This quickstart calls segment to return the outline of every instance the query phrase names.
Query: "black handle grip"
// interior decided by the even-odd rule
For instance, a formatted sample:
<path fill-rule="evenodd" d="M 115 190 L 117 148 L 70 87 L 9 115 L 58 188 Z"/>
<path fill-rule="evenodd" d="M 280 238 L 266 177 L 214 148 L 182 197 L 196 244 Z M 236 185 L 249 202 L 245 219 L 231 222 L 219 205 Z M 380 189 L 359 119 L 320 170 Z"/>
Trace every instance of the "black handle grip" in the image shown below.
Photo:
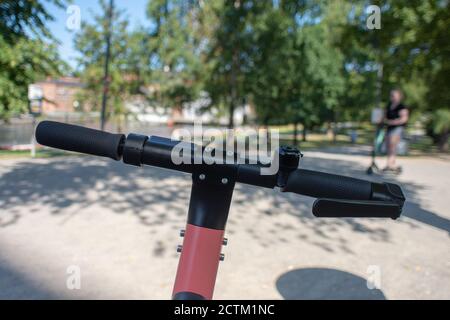
<path fill-rule="evenodd" d="M 372 183 L 367 181 L 343 176 L 308 170 L 299 169 L 292 172 L 288 177 L 283 192 L 291 192 L 318 198 L 346 199 L 359 200 L 371 200 L 372 192 Z"/>
<path fill-rule="evenodd" d="M 50 121 L 41 121 L 37 127 L 36 132 L 36 139 L 38 143 L 47 146 L 60 149 L 111 158 L 115 160 L 120 160 L 121 156 L 121 152 L 120 148 L 124 141 L 126 135 L 120 134 L 113 134 L 106 132 L 79 126 Z"/>

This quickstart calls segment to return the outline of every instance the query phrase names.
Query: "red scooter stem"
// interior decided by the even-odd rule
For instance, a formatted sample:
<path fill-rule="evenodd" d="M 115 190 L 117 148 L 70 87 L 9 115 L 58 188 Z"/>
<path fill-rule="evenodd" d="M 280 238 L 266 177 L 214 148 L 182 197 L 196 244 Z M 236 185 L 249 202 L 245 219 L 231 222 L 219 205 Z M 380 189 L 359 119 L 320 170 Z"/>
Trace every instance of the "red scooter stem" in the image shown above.
<path fill-rule="evenodd" d="M 232 167 L 220 174 L 204 166 L 199 166 L 198 171 L 193 173 L 193 178 L 188 214 L 187 225 L 184 235 L 184 239 L 172 298 L 178 300 L 212 299 L 222 247 L 224 232 L 234 189 L 236 170 Z"/>
<path fill-rule="evenodd" d="M 223 243 L 224 230 L 219 230 L 200 227 L 191 224 L 187 224 L 180 258 L 174 287 L 173 292 L 173 297 L 181 299 L 184 298 L 212 299 L 219 264 L 221 248 Z"/>

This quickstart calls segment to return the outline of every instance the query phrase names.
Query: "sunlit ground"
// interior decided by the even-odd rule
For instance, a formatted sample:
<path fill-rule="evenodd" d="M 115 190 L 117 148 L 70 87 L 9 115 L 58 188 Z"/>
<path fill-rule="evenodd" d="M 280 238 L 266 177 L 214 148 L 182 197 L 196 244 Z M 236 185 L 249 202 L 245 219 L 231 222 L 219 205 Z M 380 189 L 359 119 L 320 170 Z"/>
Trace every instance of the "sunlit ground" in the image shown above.
<path fill-rule="evenodd" d="M 145 299 L 170 298 L 177 262 L 176 246 L 182 242 L 177 233 L 185 224 L 190 188 L 190 176 L 153 168 L 134 168 L 117 162 L 87 157 L 66 157 L 0 159 L 0 298 L 34 299 L 39 298 L 130 298 Z M 313 199 L 242 185 L 236 187 L 227 228 L 228 246 L 224 248 L 225 261 L 220 264 L 215 297 L 229 299 L 284 299 L 334 298 L 387 299 L 450 298 L 450 213 L 448 209 L 450 170 L 450 162 L 446 158 L 415 157 L 400 159 L 404 172 L 400 177 L 384 177 L 402 185 L 407 198 L 403 217 L 397 221 L 368 219 L 316 219 L 310 212 Z M 366 178 L 364 171 L 370 162 L 366 149 L 344 148 L 330 151 L 305 151 L 302 167 Z M 72 265 L 81 269 L 81 290 L 68 290 L 66 283 L 68 278 L 67 269 Z M 373 279 L 373 270 L 379 270 L 380 290 L 367 289 L 367 279 Z M 369 178 L 380 181 L 380 175 Z M 381 166 L 384 159 L 378 159 Z"/>

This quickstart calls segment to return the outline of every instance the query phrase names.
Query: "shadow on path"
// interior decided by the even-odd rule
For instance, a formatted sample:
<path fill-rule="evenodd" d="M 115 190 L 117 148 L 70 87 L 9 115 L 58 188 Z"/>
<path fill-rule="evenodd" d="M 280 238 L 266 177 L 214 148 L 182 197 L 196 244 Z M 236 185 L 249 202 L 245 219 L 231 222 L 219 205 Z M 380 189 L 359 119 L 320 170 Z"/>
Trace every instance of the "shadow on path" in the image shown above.
<path fill-rule="evenodd" d="M 14 268 L 10 266 L 0 259 L 0 300 L 7 300 L 24 299 L 25 296 L 27 300 L 42 299 L 59 299 L 56 295 L 43 286 L 41 286 L 25 275 L 20 273 Z"/>
<path fill-rule="evenodd" d="M 320 268 L 306 268 L 304 269 L 297 269 L 286 273 L 282 275 L 277 279 L 276 284 L 277 289 L 284 299 L 291 300 L 310 300 L 315 299 L 330 300 L 385 300 L 386 298 L 382 291 L 377 289 L 370 290 L 367 286 L 367 281 L 363 278 L 347 272 L 334 269 Z"/>
<path fill-rule="evenodd" d="M 0 176 L 0 230 L 18 225 L 24 216 L 47 210 L 50 216 L 64 217 L 63 221 L 70 223 L 70 218 L 85 208 L 95 205 L 106 208 L 115 214 L 125 214 L 133 216 L 153 233 L 159 225 L 168 225 L 175 230 L 185 223 L 189 199 L 191 180 L 189 175 L 151 167 L 141 168 L 127 166 L 122 163 L 88 157 L 63 157 L 42 161 L 21 161 L 6 169 Z M 428 191 L 416 182 L 401 183 L 407 199 L 403 214 L 408 219 L 402 218 L 395 222 L 390 220 L 356 219 L 317 219 L 311 215 L 311 206 L 314 199 L 246 185 L 237 185 L 233 199 L 227 231 L 233 233 L 236 226 L 248 215 L 261 215 L 248 221 L 256 223 L 272 219 L 268 227 L 269 237 L 262 235 L 254 224 L 244 227 L 256 243 L 265 247 L 279 244 L 288 245 L 292 241 L 300 240 L 327 252 L 354 254 L 349 237 L 344 237 L 342 231 L 362 234 L 374 242 L 391 242 L 391 236 L 389 226 L 394 223 L 408 224 L 411 228 L 421 228 L 424 224 L 450 233 L 450 220 L 422 207 L 419 194 Z M 277 288 L 286 299 L 345 299 L 349 298 L 366 299 L 385 299 L 383 292 L 367 289 L 365 280 L 354 275 L 337 270 L 316 268 L 295 270 L 282 275 L 277 282 Z M 20 290 L 27 290 L 26 296 L 32 298 L 54 298 L 52 294 L 3 263 L 0 258 L 0 298 L 4 298 L 1 287 L 14 288 L 17 284 L 17 291 L 8 291 L 6 299 L 24 296 Z M 387 177 L 366 176 L 364 167 L 354 162 L 310 157 L 302 159 L 301 167 L 305 168 L 379 181 Z M 303 228 L 295 228 L 289 223 L 278 222 L 277 215 L 290 215 L 301 222 Z M 157 258 L 164 254 L 164 243 L 158 243 L 152 255 Z M 268 203 L 265 207 L 252 208 L 260 202 Z M 386 178 L 392 182 L 396 182 L 394 178 Z"/>
<path fill-rule="evenodd" d="M 144 224 L 152 225 L 165 223 L 169 221 L 173 214 L 169 216 L 167 212 L 175 213 L 175 216 L 184 216 L 185 212 L 181 206 L 184 200 L 187 206 L 189 194 L 189 188 L 183 188 L 183 182 L 189 187 L 189 177 L 179 173 L 166 170 L 151 168 L 142 169 L 125 165 L 121 163 L 88 157 L 66 157 L 53 159 L 46 163 L 31 162 L 21 162 L 14 166 L 12 170 L 0 176 L 0 204 L 2 208 L 0 215 L 0 228 L 18 223 L 23 213 L 21 206 L 29 206 L 28 215 L 40 210 L 40 206 L 47 205 L 50 209 L 49 213 L 53 215 L 64 215 L 68 218 L 70 206 L 77 205 L 78 210 L 96 204 L 109 209 L 118 214 L 132 213 Z M 147 212 L 146 208 L 153 204 L 161 204 L 165 207 L 165 211 Z M 174 177 L 178 179 L 175 184 L 167 181 Z M 144 184 L 146 180 L 151 181 L 151 186 Z"/>
<path fill-rule="evenodd" d="M 87 157 L 62 157 L 43 162 L 31 161 L 19 162 L 0 176 L 0 229 L 19 223 L 23 214 L 31 214 L 42 209 L 42 204 L 51 209 L 49 214 L 57 216 L 62 215 L 68 220 L 81 209 L 94 205 L 106 208 L 117 214 L 132 214 L 143 224 L 149 226 L 172 224 L 174 229 L 183 224 L 187 213 L 190 191 L 190 176 L 184 174 L 152 167 L 138 168 L 111 161 Z M 250 225 L 246 230 L 262 245 L 269 246 L 274 242 L 288 243 L 292 237 L 299 238 L 328 252 L 341 251 L 352 254 L 351 247 L 340 234 L 339 229 L 343 228 L 358 233 L 363 233 L 373 241 L 389 242 L 391 239 L 388 228 L 390 220 L 380 223 L 370 219 L 317 219 L 312 216 L 311 207 L 314 199 L 241 184 L 237 185 L 231 208 L 228 230 L 232 234 L 236 224 L 248 214 L 247 210 L 263 200 L 269 204 L 264 208 L 258 208 L 258 213 L 273 217 L 282 214 L 289 214 L 299 219 L 304 226 L 311 231 L 307 233 L 300 230 L 293 230 L 291 225 L 275 222 L 270 227 L 271 241 L 266 243 Z M 410 219 L 399 219 L 397 223 L 408 223 L 413 229 L 421 226 L 411 222 L 416 221 L 445 231 L 450 234 L 450 220 L 435 213 L 422 208 L 418 194 L 427 190 L 415 183 L 401 183 L 407 199 L 403 214 Z M 348 161 L 310 157 L 305 157 L 300 165 L 305 168 L 378 181 L 385 177 L 373 176 L 367 177 L 364 166 Z M 27 206 L 27 212 L 23 210 L 22 206 Z"/>

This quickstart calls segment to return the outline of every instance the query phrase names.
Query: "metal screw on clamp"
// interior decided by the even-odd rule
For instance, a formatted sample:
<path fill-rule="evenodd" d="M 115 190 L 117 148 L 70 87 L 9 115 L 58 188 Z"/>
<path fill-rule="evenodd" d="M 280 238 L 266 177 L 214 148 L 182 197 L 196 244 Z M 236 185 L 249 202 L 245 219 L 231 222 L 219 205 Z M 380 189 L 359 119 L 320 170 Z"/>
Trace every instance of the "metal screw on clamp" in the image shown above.
<path fill-rule="evenodd" d="M 206 176 L 205 174 L 200 174 L 199 177 L 200 180 L 205 180 Z"/>
<path fill-rule="evenodd" d="M 228 244 L 228 239 L 227 238 L 223 238 L 222 244 L 225 246 Z"/>
<path fill-rule="evenodd" d="M 223 183 L 221 184 L 227 184 L 228 183 L 228 179 L 226 178 L 222 178 L 221 182 Z"/>
<path fill-rule="evenodd" d="M 181 230 L 180 231 L 180 237 L 184 237 L 185 235 L 185 230 L 183 229 Z"/>
<path fill-rule="evenodd" d="M 225 257 L 225 256 L 222 252 L 219 257 L 220 262 L 221 261 L 224 261 Z"/>
<path fill-rule="evenodd" d="M 177 248 L 177 252 L 180 253 L 182 252 L 182 245 L 178 245 Z"/>

